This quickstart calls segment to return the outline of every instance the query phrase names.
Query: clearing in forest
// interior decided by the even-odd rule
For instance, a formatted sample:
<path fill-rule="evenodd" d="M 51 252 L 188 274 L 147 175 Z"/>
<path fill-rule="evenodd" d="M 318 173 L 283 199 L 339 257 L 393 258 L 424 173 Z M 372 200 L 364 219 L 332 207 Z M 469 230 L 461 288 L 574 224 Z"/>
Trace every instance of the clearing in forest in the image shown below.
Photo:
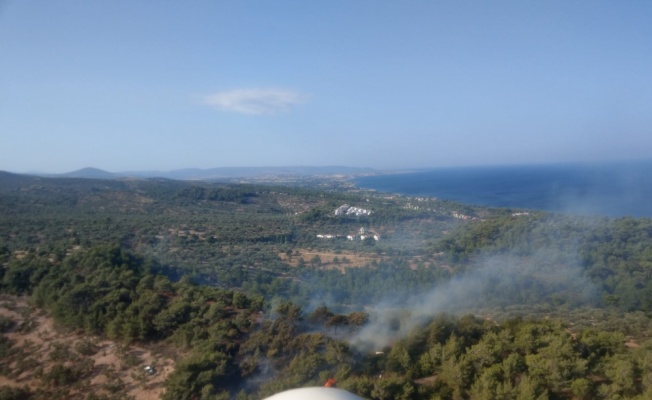
<path fill-rule="evenodd" d="M 164 390 L 164 381 L 173 370 L 175 357 L 168 348 L 149 346 L 128 346 L 114 341 L 102 339 L 74 332 L 59 330 L 52 317 L 44 311 L 32 308 L 24 297 L 1 296 L 0 301 L 0 318 L 10 346 L 8 353 L 0 363 L 0 386 L 27 387 L 32 391 L 41 390 L 46 393 L 60 393 L 67 390 L 67 397 L 83 399 L 90 393 L 147 400 L 160 398 Z"/>
<path fill-rule="evenodd" d="M 333 269 L 337 268 L 343 271 L 347 268 L 363 267 L 368 265 L 373 261 L 379 262 L 381 257 L 374 253 L 363 254 L 350 252 L 338 252 L 325 250 L 295 249 L 290 257 L 285 253 L 278 254 L 282 261 L 286 262 L 290 265 L 295 267 L 299 265 L 301 258 L 307 266 L 314 266 L 329 269 Z M 319 257 L 320 263 L 317 265 L 315 257 Z"/>
<path fill-rule="evenodd" d="M 384 259 L 388 259 L 386 255 L 381 255 L 374 253 L 359 253 L 340 251 L 334 251 L 306 249 L 295 249 L 290 257 L 287 253 L 278 253 L 279 258 L 293 267 L 297 267 L 302 259 L 306 266 L 328 269 L 339 269 L 344 273 L 346 268 L 357 268 L 369 266 L 373 261 L 380 262 Z M 403 257 L 403 259 L 412 270 L 416 269 L 420 266 L 430 267 L 434 266 L 448 270 L 451 274 L 453 272 L 450 266 L 442 264 L 433 258 L 427 259 L 421 256 Z M 318 257 L 318 263 L 315 257 Z"/>

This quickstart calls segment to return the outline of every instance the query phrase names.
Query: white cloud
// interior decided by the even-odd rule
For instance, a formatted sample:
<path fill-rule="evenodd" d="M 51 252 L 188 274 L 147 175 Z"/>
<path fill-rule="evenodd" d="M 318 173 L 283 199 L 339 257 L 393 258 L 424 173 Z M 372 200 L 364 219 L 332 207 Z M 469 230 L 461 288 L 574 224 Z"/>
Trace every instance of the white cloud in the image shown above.
<path fill-rule="evenodd" d="M 283 89 L 265 88 L 243 88 L 215 93 L 204 97 L 204 103 L 221 110 L 236 112 L 247 114 L 258 115 L 274 114 L 285 111 L 294 106 L 302 104 L 306 101 L 306 96 L 296 91 Z"/>

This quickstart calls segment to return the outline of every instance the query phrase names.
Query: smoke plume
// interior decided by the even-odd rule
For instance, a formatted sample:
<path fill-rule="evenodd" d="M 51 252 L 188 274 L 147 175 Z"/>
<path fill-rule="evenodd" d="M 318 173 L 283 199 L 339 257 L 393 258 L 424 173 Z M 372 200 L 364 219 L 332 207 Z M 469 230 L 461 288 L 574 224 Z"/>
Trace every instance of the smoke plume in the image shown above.
<path fill-rule="evenodd" d="M 426 292 L 398 300 L 388 299 L 372 307 L 370 322 L 351 340 L 352 344 L 367 350 L 381 349 L 397 339 L 405 336 L 415 328 L 428 322 L 435 316 L 442 313 L 458 313 L 479 312 L 497 307 L 507 307 L 515 305 L 537 305 L 545 303 L 555 306 L 569 306 L 573 307 L 589 305 L 596 301 L 596 288 L 583 274 L 581 267 L 575 262 L 560 258 L 554 251 L 541 250 L 535 254 L 527 257 L 501 256 L 492 256 L 484 257 L 462 273 Z"/>

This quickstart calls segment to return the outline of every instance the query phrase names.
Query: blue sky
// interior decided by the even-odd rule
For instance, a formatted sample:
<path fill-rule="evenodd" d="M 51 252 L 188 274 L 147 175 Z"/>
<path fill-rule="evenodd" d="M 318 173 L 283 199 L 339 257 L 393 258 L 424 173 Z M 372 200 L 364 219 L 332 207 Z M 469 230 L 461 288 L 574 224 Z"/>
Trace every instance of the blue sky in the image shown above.
<path fill-rule="evenodd" d="M 372 167 L 382 169 L 477 165 L 569 162 L 651 158 L 652 150 L 652 2 L 646 1 L 246 1 L 62 1 L 0 0 L 0 170 L 17 171 L 65 172 L 90 166 L 112 171 L 249 166 L 336 165 Z"/>

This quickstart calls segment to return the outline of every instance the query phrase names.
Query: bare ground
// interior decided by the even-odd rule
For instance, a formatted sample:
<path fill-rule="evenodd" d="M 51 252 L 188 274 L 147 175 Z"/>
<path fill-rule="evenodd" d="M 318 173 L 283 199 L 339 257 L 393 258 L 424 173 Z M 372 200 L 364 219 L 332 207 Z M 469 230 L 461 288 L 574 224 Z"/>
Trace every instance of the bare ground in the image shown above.
<path fill-rule="evenodd" d="M 58 328 L 50 315 L 43 311 L 31 308 L 25 298 L 2 296 L 0 300 L 0 317 L 13 320 L 16 324 L 5 335 L 11 342 L 12 355 L 0 359 L 0 386 L 27 387 L 33 391 L 41 390 L 43 394 L 68 392 L 66 398 L 84 398 L 90 393 L 107 395 L 116 398 L 130 398 L 147 400 L 160 398 L 164 390 L 163 382 L 174 369 L 174 355 L 169 348 L 161 346 L 126 346 L 117 342 L 98 338 L 75 332 L 64 331 Z M 65 387 L 55 385 L 46 378 L 53 366 L 58 364 L 83 372 L 80 379 Z M 156 373 L 150 374 L 144 370 L 145 366 L 154 366 Z M 87 350 L 81 350 L 84 344 Z"/>
<path fill-rule="evenodd" d="M 381 256 L 374 254 L 362 254 L 350 252 L 344 252 L 324 251 L 305 249 L 296 249 L 291 258 L 288 258 L 287 254 L 283 253 L 278 254 L 282 261 L 286 262 L 292 266 L 297 266 L 300 258 L 303 258 L 306 264 L 310 264 L 310 260 L 317 255 L 321 260 L 321 267 L 328 269 L 340 269 L 343 273 L 345 268 L 352 268 L 363 267 L 369 264 L 373 261 L 379 261 Z M 339 263 L 334 262 L 335 258 L 340 259 Z M 347 262 L 342 262 L 343 259 L 348 260 Z"/>
<path fill-rule="evenodd" d="M 302 257 L 306 265 L 310 265 L 310 261 L 314 256 L 319 256 L 321 263 L 320 267 L 326 269 L 338 269 L 344 274 L 346 268 L 358 268 L 367 266 L 373 261 L 380 262 L 382 257 L 375 253 L 361 253 L 347 252 L 343 251 L 339 252 L 322 250 L 302 249 L 296 249 L 290 258 L 286 253 L 278 253 L 278 257 L 283 261 L 294 267 L 298 266 L 299 260 Z M 417 269 L 419 261 L 423 261 L 421 256 L 414 256 L 406 259 L 411 269 Z M 425 266 L 431 266 L 436 265 L 447 270 L 451 273 L 453 272 L 451 266 L 430 262 Z M 340 262 L 334 262 L 336 257 Z M 346 259 L 346 262 L 341 261 Z"/>

